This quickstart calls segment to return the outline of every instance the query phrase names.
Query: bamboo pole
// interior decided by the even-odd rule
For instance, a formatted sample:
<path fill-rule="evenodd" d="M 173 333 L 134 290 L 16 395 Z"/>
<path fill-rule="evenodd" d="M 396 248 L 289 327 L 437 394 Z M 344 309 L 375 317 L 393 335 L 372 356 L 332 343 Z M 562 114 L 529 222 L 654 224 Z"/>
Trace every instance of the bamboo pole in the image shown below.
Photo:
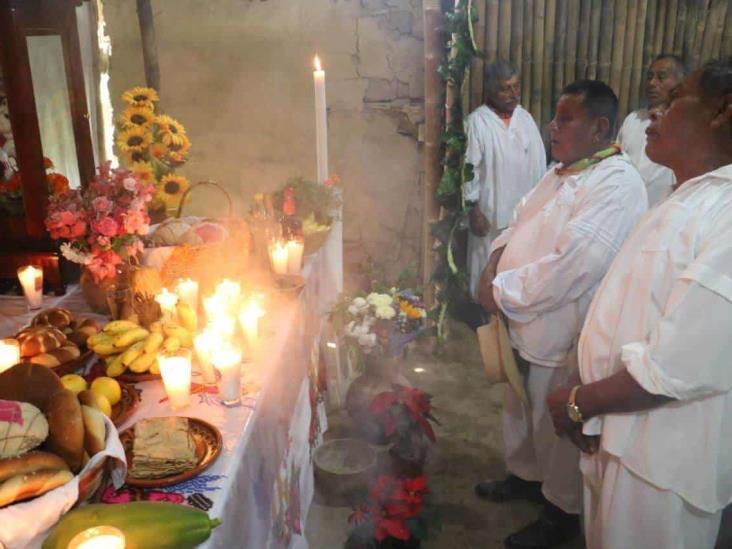
<path fill-rule="evenodd" d="M 551 93 L 553 81 L 554 55 L 555 38 L 556 8 L 557 0 L 546 0 L 546 8 L 544 26 L 544 47 L 543 56 L 542 79 L 541 115 L 542 127 L 548 122 L 552 106 L 552 98 Z"/>
<path fill-rule="evenodd" d="M 728 7 L 726 16 L 726 20 L 723 31 L 722 38 L 721 50 L 723 56 L 728 56 L 732 55 L 732 7 Z"/>
<path fill-rule="evenodd" d="M 150 0 L 137 0 L 137 13 L 141 36 L 145 76 L 147 86 L 155 89 L 160 93 L 160 73 L 157 52 L 156 37 L 153 12 Z"/>
<path fill-rule="evenodd" d="M 534 18 L 534 0 L 526 0 L 526 4 L 524 12 L 524 25 L 525 37 L 524 58 L 522 66 L 522 104 L 527 110 L 531 110 L 533 115 L 531 107 L 531 101 L 533 81 L 535 70 L 535 66 L 533 54 Z M 539 123 L 537 118 L 537 124 Z"/>
<path fill-rule="evenodd" d="M 602 24 L 599 39 L 599 50 L 598 57 L 597 74 L 595 78 L 606 82 L 610 81 L 611 64 L 612 54 L 614 46 L 614 29 L 615 3 L 611 0 L 605 0 L 602 9 Z"/>
<path fill-rule="evenodd" d="M 619 98 L 619 114 L 624 117 L 628 110 L 630 95 L 631 72 L 635 51 L 636 31 L 638 20 L 638 9 L 640 1 L 630 1 L 627 7 L 624 46 L 622 58 L 622 65 L 620 73 L 621 77 L 619 87 L 616 92 Z"/>
<path fill-rule="evenodd" d="M 647 12 L 649 3 L 649 0 L 639 0 L 637 19 L 638 23 L 637 28 L 637 32 L 632 63 L 632 71 L 630 83 L 630 97 L 628 103 L 628 110 L 632 111 L 638 108 L 641 102 L 641 87 L 643 82 L 644 64 L 644 47 L 646 35 Z"/>
<path fill-rule="evenodd" d="M 666 16 L 668 8 L 668 0 L 659 0 L 658 3 L 657 16 L 655 26 L 657 30 L 653 47 L 651 50 L 651 58 L 652 58 L 664 51 L 664 46 L 666 39 L 665 37 L 667 33 Z M 673 43 L 673 35 L 670 36 Z"/>
<path fill-rule="evenodd" d="M 673 53 L 687 59 L 688 49 L 686 46 L 686 21 L 688 16 L 687 3 L 683 0 L 679 6 L 678 4 L 678 11 L 675 17 L 672 17 L 670 23 L 667 19 L 667 24 L 669 28 L 668 32 L 674 35 L 672 46 L 672 48 L 666 51 Z"/>
<path fill-rule="evenodd" d="M 702 58 L 703 39 L 708 20 L 709 11 L 704 5 L 696 5 L 693 29 L 692 56 L 692 60 L 693 66 L 698 67 Z"/>
<path fill-rule="evenodd" d="M 510 56 L 511 36 L 511 0 L 500 0 L 498 19 L 499 29 L 498 58 L 502 60 L 508 60 Z"/>
<path fill-rule="evenodd" d="M 561 91 L 566 81 L 565 68 L 567 57 L 566 39 L 567 37 L 567 0 L 557 0 L 556 11 L 555 53 L 554 55 L 553 84 L 553 92 L 550 101 L 550 108 L 553 106 Z"/>
<path fill-rule="evenodd" d="M 715 12 L 713 19 L 714 23 L 713 38 L 711 48 L 711 53 L 708 57 L 712 57 L 716 56 L 719 57 L 722 50 L 722 42 L 724 31 L 724 25 L 730 8 L 729 8 L 727 0 L 718 0 Z"/>
<path fill-rule="evenodd" d="M 484 103 L 484 75 L 485 63 L 483 58 L 479 56 L 475 56 L 471 62 L 470 81 L 471 98 L 470 99 L 469 110 L 472 110 Z M 478 11 L 479 20 L 474 24 L 475 37 L 478 48 L 480 52 L 485 52 L 485 6 L 485 1 L 481 0 L 474 3 Z"/>
<path fill-rule="evenodd" d="M 684 25 L 681 22 L 679 10 L 682 8 L 685 9 L 686 4 L 685 0 L 681 1 L 682 6 L 679 8 L 677 0 L 661 0 L 662 4 L 667 4 L 664 21 L 664 38 L 662 43 L 655 53 L 655 55 L 663 53 L 673 53 L 677 52 L 677 24 L 683 29 Z"/>
<path fill-rule="evenodd" d="M 588 63 L 586 78 L 590 79 L 594 79 L 598 78 L 599 70 L 598 71 L 599 59 L 600 40 L 601 34 L 601 21 L 604 9 L 601 0 L 592 0 L 591 15 L 591 28 L 589 36 Z"/>
<path fill-rule="evenodd" d="M 613 29 L 613 39 L 610 74 L 609 85 L 617 95 L 621 86 L 623 62 L 624 58 L 627 17 L 628 0 L 617 0 L 615 4 L 615 15 Z"/>
<path fill-rule="evenodd" d="M 658 29 L 656 17 L 659 9 L 658 2 L 660 0 L 648 0 L 648 4 L 645 29 L 645 38 L 643 48 L 643 56 L 642 65 L 643 71 L 648 66 L 654 53 L 653 49 Z"/>
<path fill-rule="evenodd" d="M 567 11 L 566 57 L 564 72 L 564 79 L 565 83 L 573 82 L 576 78 L 577 56 L 579 34 L 580 0 L 568 0 Z"/>
<path fill-rule="evenodd" d="M 531 111 L 541 129 L 542 120 L 541 103 L 542 93 L 543 78 L 544 72 L 542 67 L 543 59 L 542 55 L 544 44 L 545 0 L 534 0 L 534 30 L 532 56 Z"/>
<path fill-rule="evenodd" d="M 511 35 L 510 58 L 518 70 L 519 75 L 522 75 L 523 63 L 523 53 L 524 33 L 523 29 L 524 19 L 524 2 L 518 2 L 512 5 L 511 20 Z"/>
<path fill-rule="evenodd" d="M 713 56 L 714 49 L 713 48 L 716 36 L 717 36 L 717 23 L 720 18 L 720 15 L 723 21 L 726 10 L 723 4 L 719 2 L 715 2 L 707 11 L 703 38 L 700 57 L 703 62 Z"/>
<path fill-rule="evenodd" d="M 489 64 L 496 61 L 498 52 L 499 22 L 499 7 L 498 0 L 487 0 L 486 5 L 486 63 Z"/>
<path fill-rule="evenodd" d="M 442 115 L 443 81 L 437 70 L 444 58 L 443 14 L 438 0 L 424 0 L 423 7 L 424 41 L 424 60 L 425 80 L 424 85 L 425 133 L 423 154 L 424 168 L 421 257 L 422 261 L 422 280 L 426 293 L 425 298 L 431 306 L 434 302 L 434 296 L 430 282 L 435 260 L 433 249 L 432 224 L 438 221 L 440 212 L 435 196 L 442 172 L 441 159 L 441 125 Z"/>

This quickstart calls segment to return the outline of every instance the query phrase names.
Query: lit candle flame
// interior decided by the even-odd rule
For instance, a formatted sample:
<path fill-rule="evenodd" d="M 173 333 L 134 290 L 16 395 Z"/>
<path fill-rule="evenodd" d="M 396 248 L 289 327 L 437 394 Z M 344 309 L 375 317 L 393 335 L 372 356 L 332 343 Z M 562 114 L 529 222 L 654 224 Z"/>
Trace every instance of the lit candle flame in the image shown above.
<path fill-rule="evenodd" d="M 314 59 L 314 64 L 316 71 L 322 71 L 321 64 L 320 60 L 318 55 L 316 55 Z"/>

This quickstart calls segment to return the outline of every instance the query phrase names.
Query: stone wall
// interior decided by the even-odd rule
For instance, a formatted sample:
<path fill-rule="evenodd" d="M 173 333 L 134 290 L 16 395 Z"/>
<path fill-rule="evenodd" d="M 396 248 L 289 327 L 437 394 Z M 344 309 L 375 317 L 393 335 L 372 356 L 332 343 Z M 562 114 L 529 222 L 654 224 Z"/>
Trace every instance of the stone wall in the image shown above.
<path fill-rule="evenodd" d="M 224 183 L 235 194 L 240 212 L 256 191 L 277 189 L 291 176 L 315 177 L 314 113 L 312 83 L 312 56 L 318 51 L 326 70 L 329 117 L 330 169 L 341 177 L 344 187 L 344 241 L 348 274 L 358 274 L 360 262 L 370 259 L 393 276 L 410 263 L 418 264 L 421 215 L 421 161 L 419 137 L 423 116 L 423 53 L 421 0 L 215 0 L 153 0 L 161 76 L 161 106 L 185 125 L 193 144 L 191 159 L 181 171 L 193 181 L 208 178 Z M 145 83 L 135 3 L 129 0 L 104 0 L 104 12 L 112 42 L 111 92 L 116 108 L 121 108 L 119 96 L 128 87 Z"/>

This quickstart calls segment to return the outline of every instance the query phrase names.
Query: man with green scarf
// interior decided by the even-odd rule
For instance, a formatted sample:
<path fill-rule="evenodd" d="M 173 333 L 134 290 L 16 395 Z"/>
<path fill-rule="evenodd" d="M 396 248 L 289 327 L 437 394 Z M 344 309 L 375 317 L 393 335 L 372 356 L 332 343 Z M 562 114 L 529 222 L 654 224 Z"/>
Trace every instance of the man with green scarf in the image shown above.
<path fill-rule="evenodd" d="M 524 498 L 544 501 L 544 510 L 539 519 L 505 539 L 506 547 L 519 548 L 552 547 L 579 534 L 581 481 L 578 450 L 569 439 L 556 437 L 545 399 L 554 388 L 565 385 L 574 369 L 573 352 L 587 309 L 598 285 L 627 235 L 648 207 L 645 186 L 636 168 L 613 142 L 618 105 L 614 92 L 603 82 L 584 80 L 568 85 L 561 93 L 551 125 L 551 154 L 558 163 L 517 206 L 512 224 L 492 243 L 491 256 L 480 282 L 480 302 L 490 313 L 504 314 L 529 401 L 526 405 L 508 388 L 503 412 L 503 432 L 508 476 L 505 480 L 481 483 L 475 488 L 479 496 L 495 501 Z"/>

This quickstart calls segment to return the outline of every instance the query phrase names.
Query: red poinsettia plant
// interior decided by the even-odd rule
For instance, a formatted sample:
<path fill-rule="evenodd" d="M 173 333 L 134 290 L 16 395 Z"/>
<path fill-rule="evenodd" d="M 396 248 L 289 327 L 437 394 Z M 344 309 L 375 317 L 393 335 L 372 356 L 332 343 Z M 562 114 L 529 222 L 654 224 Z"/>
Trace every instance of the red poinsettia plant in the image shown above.
<path fill-rule="evenodd" d="M 432 414 L 431 396 L 418 389 L 395 384 L 391 391 L 379 393 L 372 400 L 369 406 L 369 410 L 379 426 L 385 441 L 393 444 L 391 451 L 406 461 L 422 461 L 426 454 L 428 444 L 435 443 L 436 437 L 430 421 L 438 423 L 436 419 Z"/>
<path fill-rule="evenodd" d="M 98 175 L 83 191 L 69 190 L 50 197 L 47 217 L 45 223 L 52 239 L 67 240 L 60 248 L 63 255 L 71 261 L 85 265 L 97 282 L 116 276 L 116 267 L 137 255 L 143 248 L 141 236 L 147 234 L 150 221 L 147 211 L 147 204 L 152 198 L 154 187 L 138 178 L 133 172 L 121 168 L 112 169 L 109 162 L 98 168 Z"/>
<path fill-rule="evenodd" d="M 414 478 L 398 479 L 392 476 L 380 475 L 372 484 L 366 500 L 355 507 L 348 521 L 355 527 L 345 544 L 345 549 L 379 549 L 417 547 L 421 540 L 427 539 L 428 526 L 439 527 L 433 513 L 427 479 L 425 475 Z"/>

